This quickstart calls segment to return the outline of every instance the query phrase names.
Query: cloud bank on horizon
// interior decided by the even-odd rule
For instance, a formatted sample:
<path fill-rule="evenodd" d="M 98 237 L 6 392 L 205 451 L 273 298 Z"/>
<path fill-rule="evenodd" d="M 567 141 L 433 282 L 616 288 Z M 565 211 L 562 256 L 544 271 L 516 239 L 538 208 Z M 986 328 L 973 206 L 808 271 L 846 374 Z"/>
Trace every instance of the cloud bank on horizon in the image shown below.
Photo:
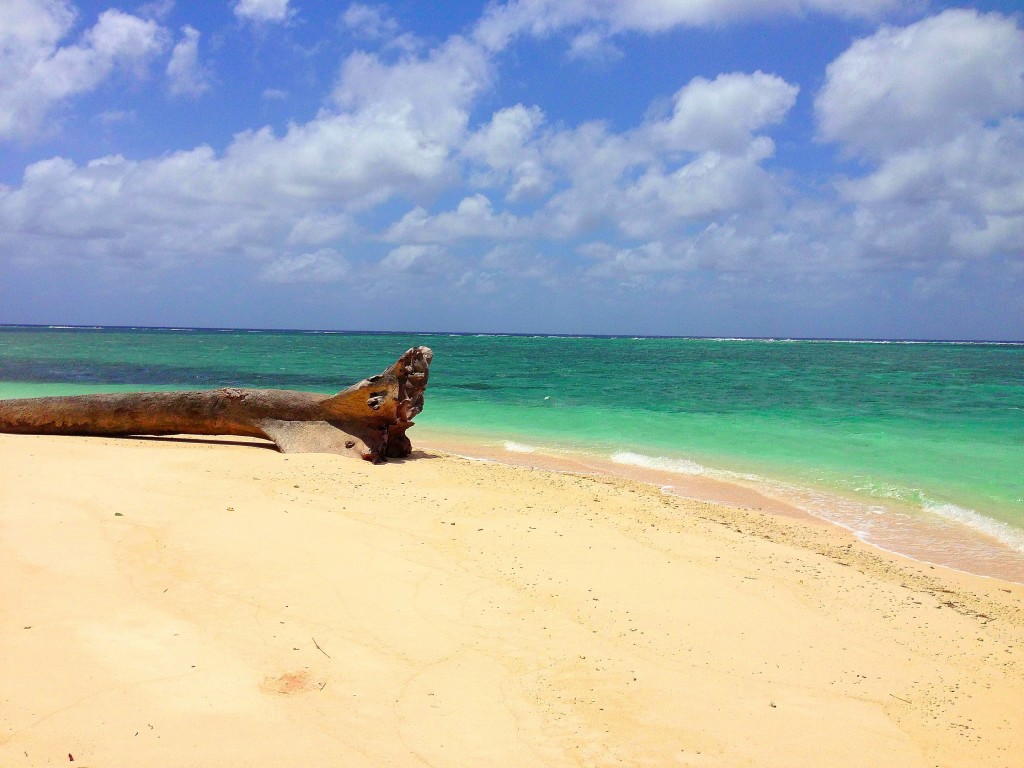
<path fill-rule="evenodd" d="M 1024 37 L 1020 16 L 997 4 L 956 7 L 906 0 L 512 0 L 488 3 L 348 4 L 295 0 L 235 0 L 194 6 L 158 0 L 127 10 L 71 0 L 0 0 L 0 322 L 147 324 L 475 331 L 1024 339 Z"/>

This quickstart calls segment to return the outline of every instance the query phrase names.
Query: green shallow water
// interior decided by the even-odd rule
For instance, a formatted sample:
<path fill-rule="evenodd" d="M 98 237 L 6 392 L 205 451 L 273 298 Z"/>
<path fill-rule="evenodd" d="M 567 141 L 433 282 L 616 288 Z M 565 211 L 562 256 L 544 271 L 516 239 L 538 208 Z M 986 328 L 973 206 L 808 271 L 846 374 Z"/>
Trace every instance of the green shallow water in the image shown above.
<path fill-rule="evenodd" d="M 425 344 L 435 349 L 426 409 L 419 423 L 539 449 L 586 452 L 633 464 L 754 477 L 809 493 L 826 517 L 844 504 L 828 500 L 842 497 L 884 512 L 894 504 L 953 522 L 1024 554 L 1024 345 L 989 344 L 598 338 L 110 329 L 0 328 L 0 396 L 22 396 L 115 388 L 138 389 L 193 388 L 229 385 L 333 391 L 387 366 L 410 345 Z M 837 521 L 862 531 L 862 520 Z"/>

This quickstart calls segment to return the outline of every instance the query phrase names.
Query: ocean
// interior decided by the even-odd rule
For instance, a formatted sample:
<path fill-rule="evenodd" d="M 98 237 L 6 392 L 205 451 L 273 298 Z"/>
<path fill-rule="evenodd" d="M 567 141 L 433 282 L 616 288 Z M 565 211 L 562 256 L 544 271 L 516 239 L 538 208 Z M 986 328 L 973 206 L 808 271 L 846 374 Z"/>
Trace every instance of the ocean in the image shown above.
<path fill-rule="evenodd" d="M 849 529 L 878 547 L 975 573 L 1024 582 L 1024 343 L 986 343 L 592 337 L 182 329 L 75 328 L 1 326 L 0 331 L 0 398 L 109 391 L 201 388 L 225 386 L 288 388 L 333 392 L 389 366 L 408 346 L 427 345 L 435 351 L 424 411 L 417 426 L 500 447 L 528 463 L 529 455 L 585 456 L 625 468 L 658 470 L 661 477 L 700 475 L 753 488 Z"/>

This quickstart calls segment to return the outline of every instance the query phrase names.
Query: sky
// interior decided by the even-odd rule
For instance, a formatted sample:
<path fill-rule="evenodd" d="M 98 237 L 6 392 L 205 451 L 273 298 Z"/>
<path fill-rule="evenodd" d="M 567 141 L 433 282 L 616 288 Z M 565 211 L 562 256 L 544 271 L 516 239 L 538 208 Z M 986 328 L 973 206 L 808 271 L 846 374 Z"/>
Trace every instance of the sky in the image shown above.
<path fill-rule="evenodd" d="M 1019 0 L 958 5 L 930 0 L 398 0 L 388 3 L 265 0 L 151 1 L 0 0 L 0 323 L 655 335 L 1024 340 L 1024 9 Z"/>

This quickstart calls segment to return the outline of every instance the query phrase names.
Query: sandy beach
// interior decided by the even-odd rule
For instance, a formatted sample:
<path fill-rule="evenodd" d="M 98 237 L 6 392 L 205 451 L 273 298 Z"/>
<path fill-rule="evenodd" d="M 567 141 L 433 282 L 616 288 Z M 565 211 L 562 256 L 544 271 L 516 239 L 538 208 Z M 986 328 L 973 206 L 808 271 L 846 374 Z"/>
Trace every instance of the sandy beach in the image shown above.
<path fill-rule="evenodd" d="M 448 455 L 443 444 L 423 440 L 413 459 L 379 466 L 328 455 L 282 455 L 253 440 L 66 438 L 0 435 L 0 654 L 0 766 L 175 766 L 1017 766 L 1024 752 L 1024 587 L 901 559 L 863 545 L 842 530 L 801 519 L 673 497 L 634 480 L 501 465 Z"/>

